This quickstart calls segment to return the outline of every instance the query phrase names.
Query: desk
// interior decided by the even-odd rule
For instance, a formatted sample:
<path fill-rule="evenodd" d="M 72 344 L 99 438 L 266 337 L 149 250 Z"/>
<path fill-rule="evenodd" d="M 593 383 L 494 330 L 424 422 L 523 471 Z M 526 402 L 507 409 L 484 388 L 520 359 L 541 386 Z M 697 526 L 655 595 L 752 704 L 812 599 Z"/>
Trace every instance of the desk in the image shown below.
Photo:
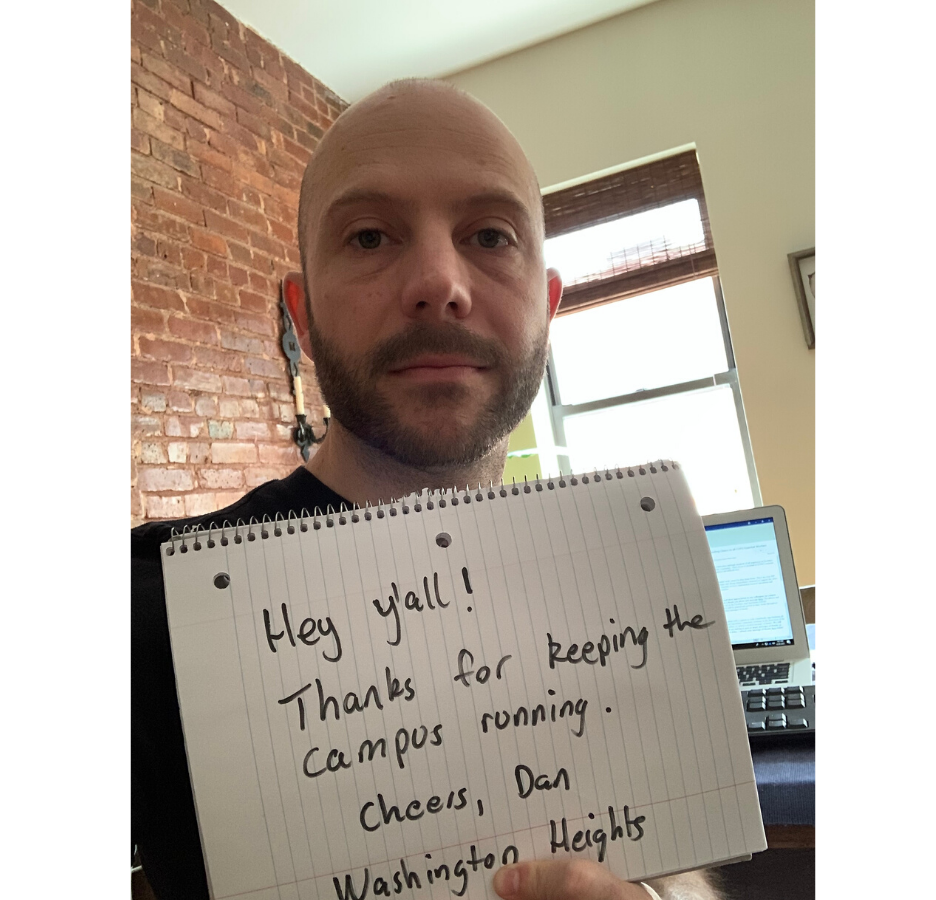
<path fill-rule="evenodd" d="M 769 849 L 813 848 L 815 844 L 815 746 L 813 736 L 767 742 L 752 741 L 752 757 L 763 820 Z"/>

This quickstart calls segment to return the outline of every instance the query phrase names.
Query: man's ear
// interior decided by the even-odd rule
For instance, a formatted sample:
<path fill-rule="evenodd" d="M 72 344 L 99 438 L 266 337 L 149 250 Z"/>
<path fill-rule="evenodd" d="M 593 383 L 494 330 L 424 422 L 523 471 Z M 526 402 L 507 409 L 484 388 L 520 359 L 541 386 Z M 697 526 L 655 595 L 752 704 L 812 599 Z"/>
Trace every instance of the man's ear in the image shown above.
<path fill-rule="evenodd" d="M 555 317 L 561 299 L 563 286 L 561 276 L 557 270 L 553 268 L 547 269 L 548 290 L 549 322 Z"/>
<path fill-rule="evenodd" d="M 300 273 L 290 272 L 283 278 L 283 289 L 286 305 L 292 319 L 295 330 L 301 349 L 308 359 L 312 360 L 312 353 L 309 339 L 308 306 L 305 294 L 303 278 Z"/>

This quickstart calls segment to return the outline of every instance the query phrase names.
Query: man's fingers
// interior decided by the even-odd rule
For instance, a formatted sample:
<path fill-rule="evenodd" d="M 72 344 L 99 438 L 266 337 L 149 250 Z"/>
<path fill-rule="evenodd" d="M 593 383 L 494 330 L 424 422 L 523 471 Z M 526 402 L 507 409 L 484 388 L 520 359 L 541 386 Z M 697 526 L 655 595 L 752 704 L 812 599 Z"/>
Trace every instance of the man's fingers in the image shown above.
<path fill-rule="evenodd" d="M 505 900 L 647 900 L 648 894 L 641 886 L 624 881 L 613 875 L 606 867 L 587 859 L 527 861 L 503 867 L 495 874 L 493 885 L 496 892 Z"/>

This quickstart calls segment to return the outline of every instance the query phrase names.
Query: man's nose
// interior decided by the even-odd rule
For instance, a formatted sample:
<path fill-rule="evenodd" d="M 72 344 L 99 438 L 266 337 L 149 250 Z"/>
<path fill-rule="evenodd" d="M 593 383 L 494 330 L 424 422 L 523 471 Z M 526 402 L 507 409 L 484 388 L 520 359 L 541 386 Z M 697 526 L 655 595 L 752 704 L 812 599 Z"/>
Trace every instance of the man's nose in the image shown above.
<path fill-rule="evenodd" d="M 451 233 L 444 229 L 435 229 L 423 234 L 411 244 L 404 262 L 401 301 L 404 314 L 411 317 L 428 320 L 463 319 L 470 313 L 472 304 L 468 266 L 452 239 Z"/>

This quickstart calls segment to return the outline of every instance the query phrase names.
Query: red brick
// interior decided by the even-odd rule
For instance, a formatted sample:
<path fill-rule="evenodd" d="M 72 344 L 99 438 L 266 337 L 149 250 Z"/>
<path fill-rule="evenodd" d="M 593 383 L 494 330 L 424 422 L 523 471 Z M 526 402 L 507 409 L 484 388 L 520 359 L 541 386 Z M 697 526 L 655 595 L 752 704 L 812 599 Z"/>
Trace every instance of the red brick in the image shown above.
<path fill-rule="evenodd" d="M 221 215 L 211 210 L 206 210 L 204 213 L 205 223 L 210 230 L 224 235 L 237 241 L 245 242 L 249 239 L 250 233 L 247 228 L 232 219 Z"/>
<path fill-rule="evenodd" d="M 270 438 L 269 427 L 266 422 L 258 421 L 239 421 L 235 423 L 235 436 L 239 440 L 261 439 L 266 440 Z"/>
<path fill-rule="evenodd" d="M 185 515 L 189 517 L 209 514 L 220 508 L 217 499 L 217 495 L 213 493 L 191 493 L 184 496 Z"/>
<path fill-rule="evenodd" d="M 271 398 L 275 400 L 293 402 L 293 395 L 290 386 L 284 383 L 271 382 L 268 386 L 268 392 Z M 303 384 L 306 385 L 305 378 Z M 290 384 L 291 386 L 291 377 Z"/>
<path fill-rule="evenodd" d="M 277 333 L 276 328 L 272 319 L 262 318 L 245 313 L 237 313 L 235 316 L 235 321 L 237 325 L 245 330 L 264 335 L 273 336 Z"/>
<path fill-rule="evenodd" d="M 152 53 L 142 52 L 141 57 L 142 67 L 177 90 L 192 95 L 192 84 L 190 79 L 164 60 Z M 145 84 L 141 86 L 148 87 Z"/>
<path fill-rule="evenodd" d="M 219 344 L 217 329 L 215 325 L 191 319 L 186 317 L 170 316 L 168 320 L 168 329 L 170 333 L 178 337 L 201 344 L 214 345 Z"/>
<path fill-rule="evenodd" d="M 250 227 L 263 233 L 267 230 L 267 219 L 260 210 L 252 206 L 234 200 L 230 200 L 229 205 L 230 215 Z"/>
<path fill-rule="evenodd" d="M 259 457 L 259 462 L 275 465 L 295 465 L 299 460 L 299 452 L 296 445 L 288 446 L 265 444 L 258 445 Z"/>
<path fill-rule="evenodd" d="M 145 155 L 150 153 L 150 140 L 148 135 L 140 131 L 135 128 L 131 128 L 131 149 L 139 152 Z"/>
<path fill-rule="evenodd" d="M 272 179 L 271 175 L 265 175 L 258 171 L 251 170 L 240 164 L 234 164 L 233 174 L 262 193 L 269 195 L 275 194 L 276 185 Z M 265 162 L 259 158 L 255 160 L 255 164 L 258 165 Z"/>
<path fill-rule="evenodd" d="M 281 243 L 271 238 L 265 234 L 261 234 L 257 232 L 251 232 L 250 237 L 250 244 L 268 255 L 280 258 L 285 257 L 285 248 Z"/>
<path fill-rule="evenodd" d="M 165 496 L 145 495 L 144 500 L 146 518 L 154 520 L 180 518 L 186 514 L 182 497 L 176 496 Z"/>
<path fill-rule="evenodd" d="M 191 291 L 195 294 L 200 294 L 206 297 L 214 298 L 216 281 L 203 272 L 191 272 L 190 279 Z M 191 301 L 188 305 L 189 311 L 194 311 Z M 199 313 L 193 313 L 204 317 L 208 317 Z"/>
<path fill-rule="evenodd" d="M 270 299 L 261 295 L 248 291 L 242 290 L 238 294 L 241 308 L 251 312 L 261 313 L 265 313 L 269 310 L 270 304 Z"/>
<path fill-rule="evenodd" d="M 208 274 L 217 279 L 230 280 L 230 271 L 226 262 L 218 257 L 212 256 L 206 257 L 206 267 Z"/>
<path fill-rule="evenodd" d="M 133 175 L 131 177 L 131 194 L 134 201 L 151 205 L 152 203 L 152 185 L 142 181 Z M 136 208 L 134 208 L 133 212 L 136 212 Z"/>
<path fill-rule="evenodd" d="M 200 229 L 192 229 L 191 234 L 192 244 L 196 247 L 218 256 L 225 257 L 228 255 L 228 250 L 227 243 L 219 236 L 211 231 Z"/>
<path fill-rule="evenodd" d="M 160 420 L 156 417 L 150 416 L 135 415 L 131 417 L 131 424 L 133 433 L 145 435 L 160 435 L 162 431 Z"/>
<path fill-rule="evenodd" d="M 195 82 L 193 86 L 194 90 L 194 99 L 203 105 L 217 112 L 226 117 L 232 117 L 236 115 L 234 104 L 229 100 L 218 93 L 208 88 L 199 82 Z"/>
<path fill-rule="evenodd" d="M 300 180 L 304 171 L 304 165 L 299 162 L 283 150 L 274 147 L 268 149 L 268 156 L 274 167 L 275 172 L 285 172 Z"/>
<path fill-rule="evenodd" d="M 140 405 L 143 412 L 164 412 L 166 408 L 166 395 L 162 392 L 144 388 L 141 390 L 140 399 Z"/>
<path fill-rule="evenodd" d="M 160 363 L 134 359 L 131 362 L 131 381 L 139 383 L 168 386 L 170 382 L 167 365 Z"/>
<path fill-rule="evenodd" d="M 210 455 L 210 444 L 206 442 L 191 442 L 189 445 L 189 461 L 194 465 L 199 465 L 207 461 Z"/>
<path fill-rule="evenodd" d="M 233 306 L 238 305 L 239 301 L 236 289 L 230 284 L 219 281 L 216 285 L 216 300 L 229 304 Z"/>
<path fill-rule="evenodd" d="M 189 232 L 189 225 L 173 217 L 167 215 L 155 209 L 137 209 L 137 224 L 149 231 L 187 241 Z"/>
<path fill-rule="evenodd" d="M 281 378 L 285 376 L 286 368 L 286 363 L 285 356 L 282 362 L 270 360 L 247 357 L 245 360 L 245 369 L 249 374 L 259 376 L 271 378 Z"/>
<path fill-rule="evenodd" d="M 257 461 L 257 446 L 252 443 L 229 443 L 215 441 L 211 447 L 211 460 L 213 464 L 252 463 Z"/>
<path fill-rule="evenodd" d="M 228 200 L 220 193 L 205 185 L 195 178 L 181 177 L 182 194 L 196 203 L 220 213 L 226 212 Z M 199 145 L 190 142 L 190 147 Z"/>
<path fill-rule="evenodd" d="M 178 193 L 171 193 L 162 189 L 154 188 L 154 201 L 156 206 L 179 217 L 199 225 L 205 225 L 205 213 L 201 206 L 187 199 Z"/>
<path fill-rule="evenodd" d="M 248 380 L 244 378 L 228 376 L 223 376 L 223 390 L 225 394 L 230 395 L 248 397 L 252 394 L 251 388 Z"/>
<path fill-rule="evenodd" d="M 219 469 L 203 468 L 198 471 L 198 480 L 201 487 L 212 489 L 231 489 L 243 487 L 244 483 L 243 471 L 236 469 Z"/>
<path fill-rule="evenodd" d="M 185 152 L 162 143 L 158 140 L 152 140 L 152 155 L 170 166 L 195 178 L 199 177 L 199 164 Z"/>
<path fill-rule="evenodd" d="M 250 64 L 245 54 L 234 48 L 230 43 L 226 43 L 217 36 L 213 34 L 211 38 L 211 48 L 219 56 L 237 68 L 244 72 L 250 71 Z"/>
<path fill-rule="evenodd" d="M 218 415 L 219 400 L 217 396 L 205 396 L 198 398 L 195 402 L 195 410 L 197 414 L 201 416 L 212 417 Z"/>
<path fill-rule="evenodd" d="M 141 336 L 139 340 L 140 354 L 148 358 L 168 362 L 189 363 L 192 359 L 192 349 L 187 345 L 175 342 Z M 168 380 L 154 383 L 169 384 Z"/>
<path fill-rule="evenodd" d="M 166 446 L 169 463 L 183 464 L 188 461 L 188 444 L 182 441 L 171 442 Z"/>
<path fill-rule="evenodd" d="M 242 414 L 242 410 L 241 401 L 230 397 L 221 396 L 219 399 L 219 415 L 223 417 L 234 418 L 239 418 Z"/>
<path fill-rule="evenodd" d="M 161 186 L 165 188 L 176 188 L 179 183 L 179 175 L 169 167 L 149 156 L 143 156 L 136 153 L 131 153 L 131 170 L 137 177 Z"/>
<path fill-rule="evenodd" d="M 240 184 L 237 179 L 227 172 L 216 168 L 204 162 L 201 167 L 201 173 L 203 182 L 216 190 L 229 197 L 235 198 L 240 196 Z"/>
<path fill-rule="evenodd" d="M 190 313 L 195 316 L 218 323 L 233 324 L 236 310 L 214 302 L 194 297 L 186 297 L 186 304 Z"/>
<path fill-rule="evenodd" d="M 191 79 L 207 83 L 212 79 L 209 68 L 204 65 L 197 52 L 172 46 L 166 46 L 164 49 L 165 57 L 173 67 L 188 75 Z M 219 66 L 219 60 L 213 55 L 211 61 L 215 66 Z M 190 87 L 187 93 L 192 93 Z M 220 67 L 217 72 L 221 72 Z"/>
<path fill-rule="evenodd" d="M 165 317 L 163 313 L 158 310 L 143 308 L 132 304 L 131 309 L 131 326 L 134 332 L 143 332 L 158 333 L 162 332 L 165 326 Z"/>
<path fill-rule="evenodd" d="M 131 64 L 131 81 L 139 87 L 143 88 L 150 93 L 164 100 L 168 100 L 173 89 L 173 85 L 160 78 L 140 65 Z"/>
<path fill-rule="evenodd" d="M 237 122 L 249 131 L 262 138 L 269 141 L 271 137 L 270 127 L 268 123 L 261 118 L 245 110 L 238 108 L 236 112 L 236 116 Z M 229 134 L 227 126 L 224 131 Z"/>
<path fill-rule="evenodd" d="M 202 418 L 190 416 L 172 416 L 165 419 L 165 432 L 167 436 L 195 438 L 205 436 L 207 433 L 206 421 Z"/>
<path fill-rule="evenodd" d="M 219 114 L 197 102 L 194 98 L 179 91 L 173 91 L 170 97 L 170 101 L 173 106 L 200 122 L 209 127 L 217 130 L 221 130 L 223 121 Z"/>
<path fill-rule="evenodd" d="M 153 468 L 143 468 L 139 470 L 138 481 L 138 487 L 144 491 L 185 491 L 192 490 L 195 486 L 194 478 L 191 472 L 185 469 Z"/>
<path fill-rule="evenodd" d="M 156 257 L 157 252 L 157 242 L 150 236 L 143 232 L 138 232 L 132 236 L 131 247 L 133 252 L 139 254 Z"/>
<path fill-rule="evenodd" d="M 131 58 L 132 62 L 140 64 L 141 60 L 141 51 L 138 45 L 132 43 L 131 48 Z"/>
<path fill-rule="evenodd" d="M 178 291 L 169 290 L 150 284 L 146 284 L 139 282 L 133 282 L 132 287 L 134 301 L 142 306 L 155 307 L 161 309 L 184 310 L 184 304 Z"/>
<path fill-rule="evenodd" d="M 183 270 L 168 264 L 158 259 L 149 259 L 145 257 L 138 257 L 132 260 L 132 275 L 136 280 L 177 290 L 182 289 L 187 289 L 189 285 L 189 274 Z"/>
<path fill-rule="evenodd" d="M 271 219 L 268 223 L 271 233 L 277 237 L 281 241 L 290 245 L 295 245 L 297 242 L 297 235 L 295 230 L 287 225 Z"/>
<path fill-rule="evenodd" d="M 182 261 L 181 246 L 170 239 L 160 238 L 157 243 L 156 256 L 160 259 L 177 268 L 182 268 Z"/>
<path fill-rule="evenodd" d="M 193 402 L 192 398 L 188 393 L 180 391 L 169 391 L 167 395 L 167 402 L 169 409 L 175 412 L 191 412 L 193 409 Z M 198 411 L 198 415 L 204 415 L 202 411 Z"/>
<path fill-rule="evenodd" d="M 232 163 L 228 156 L 214 149 L 207 144 L 202 144 L 197 142 L 189 145 L 188 149 L 190 154 L 198 160 L 209 164 L 224 171 L 230 172 L 232 168 Z"/>
<path fill-rule="evenodd" d="M 243 368 L 243 357 L 239 355 L 206 347 L 196 347 L 195 352 L 195 358 L 197 365 L 217 371 L 222 370 L 233 372 L 241 372 Z"/>
<path fill-rule="evenodd" d="M 207 258 L 204 253 L 190 247 L 183 246 L 182 249 L 182 263 L 184 268 L 188 270 L 199 269 L 205 269 Z"/>
<path fill-rule="evenodd" d="M 179 30 L 183 36 L 183 44 L 187 45 L 189 38 L 206 45 L 209 41 L 208 30 L 195 21 L 191 15 L 175 8 L 170 2 L 162 5 L 162 14 L 167 22 Z"/>
<path fill-rule="evenodd" d="M 281 478 L 285 473 L 278 469 L 274 468 L 260 468 L 250 467 L 245 470 L 245 479 L 248 488 L 253 488 L 269 481 Z"/>
<path fill-rule="evenodd" d="M 242 286 L 248 284 L 249 280 L 249 276 L 247 270 L 236 266 L 230 265 L 228 268 L 228 276 L 230 283 L 236 286 Z"/>
<path fill-rule="evenodd" d="M 165 18 L 146 8 L 145 4 L 137 3 L 133 11 L 133 16 L 135 20 L 152 29 L 163 40 L 181 47 L 181 32 L 168 23 Z"/>
<path fill-rule="evenodd" d="M 131 39 L 137 42 L 142 47 L 146 47 L 149 51 L 161 52 L 162 48 L 160 39 L 153 29 L 149 28 L 134 18 L 131 18 Z"/>
<path fill-rule="evenodd" d="M 194 390 L 215 393 L 221 392 L 222 386 L 221 378 L 216 373 L 187 368 L 175 367 L 173 371 L 173 384 L 177 389 Z"/>
<path fill-rule="evenodd" d="M 292 205 L 281 202 L 271 197 L 263 197 L 263 210 L 266 216 L 288 225 L 295 225 L 297 220 L 298 210 L 298 197 Z"/>
<path fill-rule="evenodd" d="M 219 332 L 221 346 L 226 349 L 233 350 L 243 353 L 260 354 L 264 351 L 262 343 L 259 339 L 221 328 Z"/>

